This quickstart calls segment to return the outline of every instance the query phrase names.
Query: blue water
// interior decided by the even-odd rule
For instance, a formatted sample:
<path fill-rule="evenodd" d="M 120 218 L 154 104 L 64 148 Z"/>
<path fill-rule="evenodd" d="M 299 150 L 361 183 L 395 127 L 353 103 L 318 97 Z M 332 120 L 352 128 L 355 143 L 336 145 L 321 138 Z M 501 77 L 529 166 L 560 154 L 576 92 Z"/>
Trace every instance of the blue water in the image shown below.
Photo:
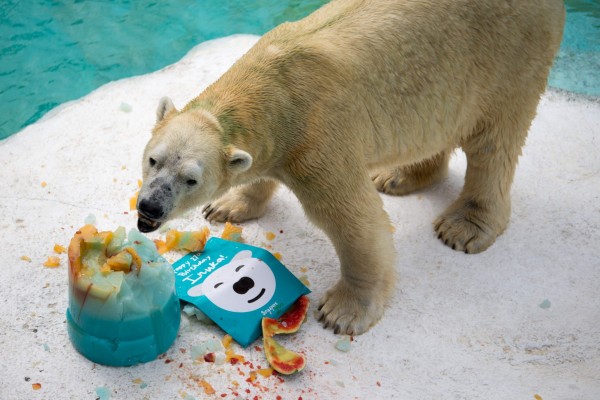
<path fill-rule="evenodd" d="M 280 23 L 299 19 L 324 4 L 327 0 L 181 0 L 177 1 L 121 0 L 36 0 L 0 0 L 0 139 L 7 137 L 42 117 L 45 113 L 61 103 L 81 97 L 109 81 L 154 71 L 177 61 L 194 46 L 203 41 L 236 33 L 263 34 Z M 566 0 L 567 12 L 567 24 L 562 45 L 549 81 L 551 86 L 593 96 L 600 96 L 600 0 Z"/>
<path fill-rule="evenodd" d="M 5 138 L 37 120 L 54 107 L 64 102 L 78 98 L 113 80 L 155 71 L 177 61 L 196 45 L 204 41 L 237 33 L 263 34 L 280 23 L 299 19 L 321 6 L 326 0 L 180 0 L 176 1 L 122 0 L 0 0 L 0 139 Z"/>
<path fill-rule="evenodd" d="M 565 0 L 567 12 L 566 25 L 560 50 L 550 75 L 549 82 L 550 86 L 595 97 L 600 97 L 600 0 Z"/>

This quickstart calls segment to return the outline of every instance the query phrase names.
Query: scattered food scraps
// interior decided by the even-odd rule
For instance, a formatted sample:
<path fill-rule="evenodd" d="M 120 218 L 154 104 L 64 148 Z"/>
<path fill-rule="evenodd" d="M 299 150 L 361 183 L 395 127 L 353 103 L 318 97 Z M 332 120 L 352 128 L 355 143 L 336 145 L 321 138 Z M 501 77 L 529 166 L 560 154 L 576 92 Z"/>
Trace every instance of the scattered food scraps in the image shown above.
<path fill-rule="evenodd" d="M 279 252 L 275 252 L 274 254 L 273 252 L 273 256 L 278 260 L 281 261 L 282 257 L 282 256 Z"/>
<path fill-rule="evenodd" d="M 129 207 L 130 211 L 136 210 L 137 208 L 137 202 L 139 194 L 139 191 L 135 191 L 137 192 L 129 199 Z"/>
<path fill-rule="evenodd" d="M 345 335 L 336 342 L 335 347 L 338 350 L 344 352 L 349 352 L 350 350 L 350 337 L 346 335 Z"/>
<path fill-rule="evenodd" d="M 40 390 L 42 386 L 40 383 L 33 383 L 32 385 L 32 389 L 35 390 Z"/>
<path fill-rule="evenodd" d="M 534 397 L 535 400 L 543 400 L 541 396 L 537 394 L 535 394 Z"/>
<path fill-rule="evenodd" d="M 165 241 L 157 240 L 154 241 L 158 250 L 159 254 L 163 254 L 166 252 L 174 250 L 183 250 L 189 252 L 198 252 L 203 250 L 210 234 L 209 228 L 205 226 L 199 231 L 184 231 L 182 232 L 174 229 L 168 230 Z"/>
<path fill-rule="evenodd" d="M 21 256 L 20 259 L 24 261 L 31 262 L 32 262 L 31 258 L 27 256 Z"/>
<path fill-rule="evenodd" d="M 547 299 L 546 299 L 540 303 L 539 306 L 540 308 L 545 309 L 549 309 L 551 305 L 551 302 Z"/>
<path fill-rule="evenodd" d="M 276 236 L 275 233 L 274 233 L 270 231 L 266 232 L 265 235 L 266 239 L 270 241 L 274 240 Z"/>
<path fill-rule="evenodd" d="M 266 378 L 271 376 L 273 374 L 274 370 L 273 368 L 267 368 L 263 369 L 259 369 L 255 372 Z"/>
<path fill-rule="evenodd" d="M 60 258 L 59 258 L 55 256 L 49 256 L 46 262 L 43 263 L 44 266 L 50 268 L 55 268 L 60 266 Z"/>
<path fill-rule="evenodd" d="M 44 181 L 41 182 L 41 187 L 44 188 L 47 186 L 47 183 Z"/>
<path fill-rule="evenodd" d="M 53 249 L 55 253 L 60 254 L 65 253 L 67 251 L 66 247 L 62 246 L 58 244 L 55 244 Z"/>
<path fill-rule="evenodd" d="M 222 339 L 222 345 L 223 345 L 225 349 L 229 349 L 231 344 L 233 340 L 232 336 L 228 334 L 226 334 Z"/>
<path fill-rule="evenodd" d="M 130 211 L 138 210 L 137 209 L 137 202 L 139 194 L 140 191 L 138 190 L 129 200 L 129 207 Z M 141 179 L 138 179 L 137 184 L 139 190 L 142 186 L 142 182 L 143 183 Z"/>
<path fill-rule="evenodd" d="M 215 390 L 212 386 L 211 384 L 204 380 L 200 380 L 198 383 L 204 390 L 205 394 L 209 395 L 214 394 L 215 394 Z"/>
<path fill-rule="evenodd" d="M 221 238 L 227 240 L 238 242 L 243 242 L 242 235 L 242 229 L 241 227 L 237 227 L 226 221 L 223 232 L 221 235 Z"/>

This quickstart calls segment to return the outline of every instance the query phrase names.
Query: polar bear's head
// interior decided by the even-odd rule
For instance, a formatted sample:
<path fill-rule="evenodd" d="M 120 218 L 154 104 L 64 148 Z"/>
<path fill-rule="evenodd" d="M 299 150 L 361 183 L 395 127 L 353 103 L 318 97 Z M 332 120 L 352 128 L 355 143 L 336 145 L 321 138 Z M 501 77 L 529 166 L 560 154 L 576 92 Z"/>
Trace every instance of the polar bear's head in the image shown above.
<path fill-rule="evenodd" d="M 222 128 L 217 118 L 207 111 L 199 108 L 178 112 L 169 98 L 162 98 L 157 111 L 157 121 L 153 134 L 144 151 L 143 166 L 143 183 L 137 201 L 138 217 L 138 229 L 143 232 L 150 232 L 156 230 L 162 222 L 181 213 L 190 208 L 204 203 L 222 195 L 233 184 L 240 175 L 251 168 L 253 160 L 249 153 L 223 142 Z"/>
<path fill-rule="evenodd" d="M 266 263 L 259 259 L 253 258 L 250 250 L 243 250 L 235 255 L 231 261 L 213 272 L 200 284 L 189 289 L 187 294 L 192 297 L 205 296 L 214 304 L 222 309 L 233 312 L 248 312 L 256 310 L 266 305 L 275 293 L 276 285 L 276 280 L 273 272 Z"/>

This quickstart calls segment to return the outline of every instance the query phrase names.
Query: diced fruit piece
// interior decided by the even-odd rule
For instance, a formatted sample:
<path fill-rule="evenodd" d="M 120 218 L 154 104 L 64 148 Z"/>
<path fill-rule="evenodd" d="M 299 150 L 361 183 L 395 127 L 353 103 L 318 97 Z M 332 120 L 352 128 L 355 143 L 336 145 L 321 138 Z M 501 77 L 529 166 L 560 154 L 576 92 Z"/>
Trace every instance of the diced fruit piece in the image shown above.
<path fill-rule="evenodd" d="M 129 203 L 130 211 L 136 210 L 137 208 L 137 202 L 139 194 L 139 191 L 137 191 L 134 195 L 134 196 L 129 199 Z"/>
<path fill-rule="evenodd" d="M 45 262 L 42 264 L 46 267 L 53 268 L 60 266 L 60 260 L 58 257 L 54 256 L 49 256 L 46 262 Z"/>
<path fill-rule="evenodd" d="M 133 261 L 133 256 L 127 251 L 124 250 L 107 259 L 105 266 L 108 266 L 109 271 L 116 271 L 131 272 L 131 265 Z"/>
<path fill-rule="evenodd" d="M 269 363 L 273 368 L 273 369 L 282 374 L 287 375 L 300 371 L 305 367 L 305 359 L 304 355 L 288 350 L 275 341 L 271 336 L 264 336 L 263 339 L 265 355 Z"/>
<path fill-rule="evenodd" d="M 166 241 L 164 242 L 158 240 L 154 242 L 156 244 L 160 254 L 173 250 L 182 250 L 190 252 L 195 252 L 202 251 L 210 234 L 208 227 L 204 227 L 199 231 L 183 231 L 183 232 L 173 229 L 168 231 L 166 237 Z"/>
<path fill-rule="evenodd" d="M 223 239 L 232 241 L 241 242 L 243 241 L 242 236 L 242 229 L 241 227 L 237 227 L 228 222 L 226 222 L 221 237 Z"/>
<path fill-rule="evenodd" d="M 272 232 L 269 231 L 265 233 L 265 236 L 267 240 L 271 241 L 275 239 L 276 235 Z"/>
<path fill-rule="evenodd" d="M 267 368 L 263 369 L 260 369 L 256 370 L 257 373 L 266 378 L 271 376 L 273 373 L 273 368 Z"/>
<path fill-rule="evenodd" d="M 68 250 L 65 247 L 58 244 L 55 244 L 53 249 L 55 253 L 60 254 L 64 253 Z"/>

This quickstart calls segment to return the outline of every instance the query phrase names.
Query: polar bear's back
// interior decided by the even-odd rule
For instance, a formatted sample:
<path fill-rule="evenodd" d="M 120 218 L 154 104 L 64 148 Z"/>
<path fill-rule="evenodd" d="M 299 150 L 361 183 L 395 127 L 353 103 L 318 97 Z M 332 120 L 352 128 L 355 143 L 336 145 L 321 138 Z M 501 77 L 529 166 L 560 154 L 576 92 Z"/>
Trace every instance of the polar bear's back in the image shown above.
<path fill-rule="evenodd" d="M 498 109 L 506 109 L 507 103 L 525 107 L 530 103 L 536 103 L 545 87 L 548 72 L 561 40 L 564 21 L 564 6 L 562 0 L 416 0 L 386 1 L 334 1 L 299 22 L 283 25 L 265 36 L 262 49 L 279 48 L 281 57 L 289 57 L 286 63 L 313 63 L 311 67 L 285 68 L 296 75 L 287 77 L 291 87 L 298 81 L 303 96 L 323 99 L 330 83 L 332 93 L 331 101 L 364 106 L 368 107 L 371 119 L 379 121 L 378 134 L 383 135 L 412 130 L 411 135 L 464 135 L 483 118 L 493 118 Z"/>
<path fill-rule="evenodd" d="M 487 121 L 525 110 L 533 117 L 539 98 L 545 87 L 549 70 L 561 40 L 565 13 L 562 0 L 401 0 L 350 1 L 337 0 L 326 5 L 303 20 L 284 24 L 265 35 L 257 44 L 231 71 L 224 81 L 229 91 L 232 86 L 244 87 L 243 97 L 260 85 L 260 96 L 281 96 L 281 91 L 288 93 L 290 108 L 281 114 L 296 114 L 286 120 L 306 121 L 310 113 L 312 120 L 328 121 L 340 131 L 356 133 L 369 163 L 376 153 L 378 158 L 397 157 L 399 151 L 407 162 L 417 161 L 458 143 Z M 272 82 L 260 82 L 272 78 L 282 90 L 264 93 L 264 87 L 273 87 Z M 351 121 L 352 126 L 344 129 L 344 121 Z M 328 115 L 315 116 L 324 109 Z M 332 143 L 338 143 L 342 138 L 336 137 Z M 402 151 L 411 148 L 411 155 Z M 343 141 L 354 142 L 348 136 Z"/>

